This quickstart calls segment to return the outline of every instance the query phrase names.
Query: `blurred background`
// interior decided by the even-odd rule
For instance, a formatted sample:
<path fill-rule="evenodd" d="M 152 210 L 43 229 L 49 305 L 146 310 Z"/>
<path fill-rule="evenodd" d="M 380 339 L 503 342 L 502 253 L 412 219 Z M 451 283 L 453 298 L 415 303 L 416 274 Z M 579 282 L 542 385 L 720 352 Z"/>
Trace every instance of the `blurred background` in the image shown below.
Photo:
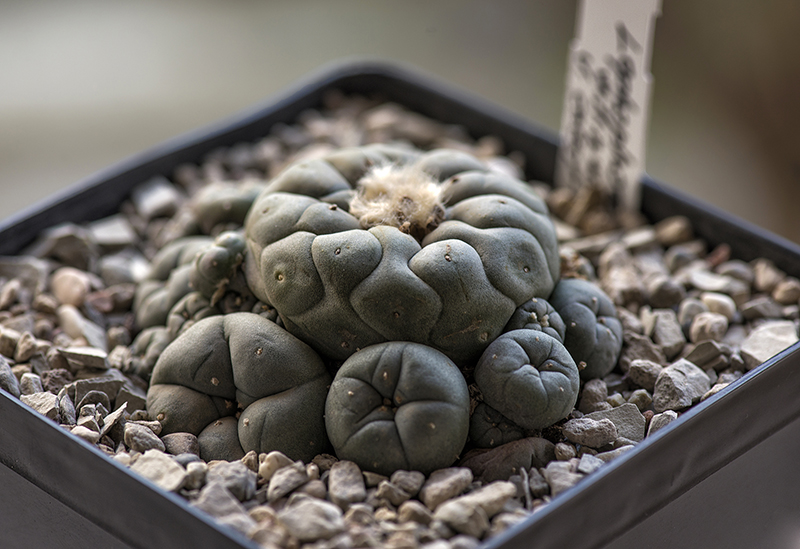
<path fill-rule="evenodd" d="M 365 55 L 403 62 L 483 97 L 556 132 L 560 122 L 568 45 L 574 33 L 576 2 L 567 0 L 408 0 L 401 2 L 358 0 L 196 0 L 120 2 L 36 0 L 2 0 L 0 16 L 0 218 L 4 218 L 106 166 L 181 133 L 215 121 L 263 99 L 323 65 L 346 56 Z M 647 157 L 648 171 L 652 176 L 792 240 L 800 242 L 796 210 L 800 205 L 800 32 L 800 1 L 663 0 L 663 14 L 657 22 L 652 70 L 655 80 Z"/>

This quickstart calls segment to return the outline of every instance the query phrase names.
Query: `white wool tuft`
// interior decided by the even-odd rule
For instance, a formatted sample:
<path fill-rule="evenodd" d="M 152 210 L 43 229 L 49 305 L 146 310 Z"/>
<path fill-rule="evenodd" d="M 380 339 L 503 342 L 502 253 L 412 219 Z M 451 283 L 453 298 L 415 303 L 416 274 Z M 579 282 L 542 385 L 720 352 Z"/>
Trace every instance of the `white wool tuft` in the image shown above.
<path fill-rule="evenodd" d="M 350 213 L 360 220 L 362 227 L 367 228 L 382 225 L 397 227 L 402 231 L 420 239 L 438 225 L 444 217 L 444 205 L 442 201 L 442 187 L 436 179 L 420 169 L 410 166 L 390 165 L 375 166 L 362 177 L 357 186 L 357 194 L 350 204 Z"/>

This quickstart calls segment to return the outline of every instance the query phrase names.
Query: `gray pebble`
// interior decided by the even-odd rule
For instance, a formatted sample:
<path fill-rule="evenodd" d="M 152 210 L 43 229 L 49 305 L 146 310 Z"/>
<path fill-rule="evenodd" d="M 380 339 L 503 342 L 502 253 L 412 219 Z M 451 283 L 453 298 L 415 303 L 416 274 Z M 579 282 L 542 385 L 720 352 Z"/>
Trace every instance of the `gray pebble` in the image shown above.
<path fill-rule="evenodd" d="M 77 413 L 73 402 L 66 390 L 62 388 L 57 395 L 57 404 L 59 417 L 62 424 L 71 425 L 75 425 L 77 421 Z"/>
<path fill-rule="evenodd" d="M 677 314 L 678 323 L 682 326 L 688 326 L 697 314 L 708 311 L 708 306 L 699 299 L 692 297 L 687 297 L 680 303 Z"/>
<path fill-rule="evenodd" d="M 335 463 L 331 466 L 328 478 L 328 490 L 331 501 L 338 505 L 345 511 L 351 504 L 364 501 L 366 498 L 366 489 L 362 473 L 358 465 L 351 461 L 343 460 Z"/>
<path fill-rule="evenodd" d="M 69 347 L 60 351 L 71 367 L 76 370 L 85 368 L 102 369 L 107 369 L 109 366 L 107 362 L 107 354 L 103 349 L 92 347 Z"/>
<path fill-rule="evenodd" d="M 594 455 L 586 453 L 581 456 L 577 469 L 578 472 L 586 475 L 590 474 L 600 468 L 605 462 Z"/>
<path fill-rule="evenodd" d="M 659 222 L 654 226 L 656 237 L 659 243 L 665 247 L 668 247 L 686 242 L 693 238 L 693 232 L 690 220 L 684 216 L 672 216 Z"/>
<path fill-rule="evenodd" d="M 31 395 L 31 394 L 44 392 L 44 390 L 41 379 L 39 376 L 33 373 L 24 373 L 19 381 L 19 390 L 22 395 Z"/>
<path fill-rule="evenodd" d="M 800 300 L 800 280 L 794 277 L 786 277 L 777 284 L 776 285 L 771 294 L 773 299 L 778 303 L 782 305 L 788 305 L 797 304 L 798 300 Z"/>
<path fill-rule="evenodd" d="M 783 317 L 783 308 L 770 297 L 766 296 L 760 296 L 744 303 L 741 307 L 742 317 L 747 320 L 752 320 L 764 318 L 773 318 L 775 319 Z"/>
<path fill-rule="evenodd" d="M 700 297 L 702 303 L 706 306 L 709 311 L 723 315 L 728 321 L 732 321 L 734 319 L 736 312 L 736 304 L 730 296 L 716 292 L 704 292 Z"/>
<path fill-rule="evenodd" d="M 764 258 L 760 258 L 755 260 L 752 264 L 754 276 L 753 285 L 756 291 L 769 293 L 785 278 L 786 274 L 775 266 L 772 261 Z"/>
<path fill-rule="evenodd" d="M 563 462 L 553 461 L 547 465 L 542 474 L 550 486 L 550 492 L 553 497 L 578 483 L 584 476 L 572 470 L 572 465 L 568 462 Z"/>
<path fill-rule="evenodd" d="M 154 449 L 149 449 L 140 456 L 131 467 L 131 470 L 149 480 L 166 491 L 171 492 L 176 492 L 183 486 L 187 476 L 186 470 L 161 451 Z"/>
<path fill-rule="evenodd" d="M 606 463 L 635 448 L 635 445 L 625 445 L 610 451 L 599 453 L 596 456 L 597 458 Z"/>
<path fill-rule="evenodd" d="M 652 339 L 663 351 L 667 359 L 671 359 L 677 355 L 682 349 L 686 342 L 686 339 L 679 323 L 675 312 L 670 309 L 657 309 L 652 312 L 655 318 L 653 326 Z"/>
<path fill-rule="evenodd" d="M 633 404 L 638 408 L 640 412 L 644 412 L 645 410 L 649 409 L 652 403 L 652 397 L 650 393 L 645 389 L 638 389 L 633 392 L 628 399 L 628 403 Z"/>
<path fill-rule="evenodd" d="M 106 411 L 110 406 L 110 401 L 108 395 L 104 392 L 97 390 L 91 390 L 84 395 L 78 403 L 77 409 L 81 409 L 88 404 L 102 404 Z"/>
<path fill-rule="evenodd" d="M 434 518 L 440 520 L 457 532 L 479 538 L 489 529 L 489 519 L 501 511 L 506 502 L 516 495 L 517 489 L 512 483 L 504 481 L 496 481 L 466 495 L 451 499 L 438 506 L 434 513 Z"/>
<path fill-rule="evenodd" d="M 618 435 L 616 427 L 613 422 L 608 419 L 594 419 L 587 417 L 568 420 L 563 426 L 563 433 L 565 437 L 573 443 L 596 448 L 602 447 L 616 440 Z"/>
<path fill-rule="evenodd" d="M 656 381 L 653 396 L 653 405 L 656 412 L 662 412 L 669 409 L 674 410 L 682 410 L 697 402 L 710 387 L 709 377 L 699 368 L 685 359 L 681 359 L 663 370 Z"/>
<path fill-rule="evenodd" d="M 91 291 L 92 285 L 92 279 L 86 272 L 70 267 L 62 267 L 55 271 L 51 277 L 50 282 L 50 288 L 52 293 L 59 303 L 80 307 L 82 306 L 87 294 Z"/>
<path fill-rule="evenodd" d="M 175 455 L 188 454 L 199 456 L 199 443 L 197 438 L 194 434 L 185 432 L 178 432 L 165 435 L 161 438 L 165 446 L 165 452 Z"/>
<path fill-rule="evenodd" d="M 293 461 L 282 453 L 278 451 L 273 451 L 266 454 L 263 458 L 259 458 L 259 464 L 258 473 L 261 478 L 266 481 L 270 480 L 275 472 L 283 468 L 293 464 Z"/>
<path fill-rule="evenodd" d="M 624 345 L 619 358 L 618 365 L 623 372 L 627 372 L 633 360 L 648 360 L 662 365 L 666 364 L 667 360 L 662 349 L 658 346 L 647 336 L 630 333 L 624 335 Z"/>
<path fill-rule="evenodd" d="M 306 469 L 301 463 L 293 463 L 293 464 L 282 468 L 278 470 L 271 476 L 267 493 L 267 500 L 271 502 L 275 501 L 289 494 L 297 488 L 309 481 Z"/>
<path fill-rule="evenodd" d="M 21 334 L 17 344 L 13 357 L 16 363 L 21 363 L 29 361 L 38 351 L 36 339 L 30 331 L 26 331 Z"/>
<path fill-rule="evenodd" d="M 723 348 L 722 344 L 712 340 L 707 340 L 699 342 L 684 358 L 697 366 L 707 370 L 708 365 L 717 364 L 719 357 L 723 356 Z"/>
<path fill-rule="evenodd" d="M 425 475 L 418 471 L 397 470 L 390 477 L 390 482 L 401 489 L 412 497 L 416 496 L 425 481 Z"/>
<path fill-rule="evenodd" d="M 152 449 L 156 449 L 162 452 L 166 449 L 163 443 L 149 428 L 129 420 L 125 425 L 124 430 L 124 442 L 131 450 L 143 453 Z"/>
<path fill-rule="evenodd" d="M 238 499 L 243 502 L 252 498 L 256 490 L 257 478 L 256 473 L 250 470 L 245 464 L 240 461 L 226 462 L 219 463 L 208 470 L 207 478 L 207 482 L 218 482 L 224 486 Z"/>
<path fill-rule="evenodd" d="M 694 317 L 690 329 L 690 340 L 694 343 L 706 340 L 721 341 L 727 331 L 728 325 L 728 319 L 722 314 L 710 311 L 701 313 Z"/>
<path fill-rule="evenodd" d="M 606 400 L 607 403 L 611 405 L 611 407 L 616 407 L 620 406 L 626 402 L 625 398 L 618 392 L 617 392 L 610 395 Z"/>
<path fill-rule="evenodd" d="M 615 426 L 618 436 L 637 442 L 641 441 L 644 437 L 645 432 L 645 419 L 635 404 L 627 403 L 609 410 L 593 412 L 584 417 L 598 421 L 605 419 L 610 420 Z"/>
<path fill-rule="evenodd" d="M 537 468 L 531 468 L 528 473 L 529 479 L 529 486 L 531 494 L 534 498 L 540 498 L 550 493 L 550 486 Z"/>
<path fill-rule="evenodd" d="M 156 217 L 172 216 L 177 211 L 177 206 L 181 200 L 181 196 L 173 184 L 162 176 L 156 176 L 145 182 L 136 186 L 131 195 L 131 199 L 137 212 L 144 220 L 148 221 Z"/>
<path fill-rule="evenodd" d="M 376 497 L 386 500 L 396 507 L 402 503 L 410 499 L 411 495 L 406 492 L 396 485 L 388 480 L 383 480 L 378 486 L 376 494 Z"/>
<path fill-rule="evenodd" d="M 218 483 L 209 483 L 204 486 L 195 500 L 191 502 L 191 505 L 209 514 L 221 523 L 247 535 L 256 528 L 257 524 L 247 513 L 242 505 L 224 486 Z M 179 465 L 175 464 L 179 469 L 183 470 Z"/>
<path fill-rule="evenodd" d="M 21 395 L 20 400 L 25 404 L 29 406 L 42 415 L 52 420 L 56 420 L 58 417 L 58 403 L 57 396 L 49 392 L 40 392 L 27 395 Z"/>
<path fill-rule="evenodd" d="M 663 369 L 661 365 L 650 360 L 638 359 L 631 362 L 627 375 L 630 380 L 637 385 L 649 391 L 653 391 L 656 379 Z"/>
<path fill-rule="evenodd" d="M 180 454 L 171 456 L 174 461 L 180 465 L 185 468 L 191 463 L 196 462 L 202 462 L 201 458 L 197 455 L 192 453 L 184 453 Z"/>
<path fill-rule="evenodd" d="M 745 364 L 749 370 L 754 368 L 781 351 L 798 342 L 797 329 L 793 321 L 774 321 L 763 324 L 751 332 L 742 343 L 740 352 Z"/>
<path fill-rule="evenodd" d="M 468 536 L 460 534 L 449 539 L 449 545 L 451 549 L 477 549 L 480 544 L 479 540 L 473 537 Z"/>
<path fill-rule="evenodd" d="M 655 415 L 651 419 L 648 429 L 647 436 L 651 435 L 667 425 L 676 419 L 677 419 L 678 415 L 674 410 L 668 410 Z"/>
<path fill-rule="evenodd" d="M 401 504 L 398 509 L 398 522 L 402 523 L 407 522 L 414 522 L 427 526 L 433 518 L 433 515 L 429 509 L 419 501 L 411 499 Z"/>
<path fill-rule="evenodd" d="M 198 461 L 189 461 L 188 463 L 182 464 L 176 458 L 176 461 L 186 469 L 187 476 L 184 485 L 185 489 L 194 490 L 202 488 L 206 482 L 206 477 L 208 468 L 206 463 L 200 460 L 193 454 L 182 454 L 186 456 L 194 456 Z"/>
<path fill-rule="evenodd" d="M 91 429 L 85 426 L 81 425 L 75 425 L 70 431 L 73 435 L 77 436 L 82 439 L 91 444 L 95 444 L 99 441 L 101 437 L 99 433 L 96 429 Z"/>
<path fill-rule="evenodd" d="M 571 444 L 560 442 L 555 445 L 554 451 L 556 459 L 560 461 L 567 461 L 577 456 L 577 452 L 575 447 Z"/>
<path fill-rule="evenodd" d="M 310 542 L 322 539 L 329 539 L 346 529 L 341 509 L 332 503 L 313 498 L 306 498 L 294 505 L 283 509 L 278 514 L 279 519 L 286 527 L 292 536 L 296 537 L 301 542 Z"/>
<path fill-rule="evenodd" d="M 0 389 L 4 390 L 16 398 L 20 397 L 20 392 L 19 381 L 14 374 L 10 365 L 4 356 L 0 355 Z"/>
<path fill-rule="evenodd" d="M 689 281 L 691 285 L 700 290 L 710 292 L 717 292 L 729 295 L 735 300 L 741 299 L 745 296 L 749 295 L 749 288 L 747 284 L 735 278 L 710 272 L 703 270 L 694 270 L 689 277 Z"/>
<path fill-rule="evenodd" d="M 93 240 L 99 245 L 106 248 L 122 248 L 137 244 L 139 240 L 134 229 L 126 217 L 121 214 L 117 214 L 92 222 L 86 226 Z"/>
<path fill-rule="evenodd" d="M 461 495 L 473 481 L 473 474 L 470 469 L 463 467 L 453 467 L 442 469 L 432 472 L 425 483 L 420 490 L 419 494 L 419 498 L 430 510 L 434 510 L 442 503 L 447 500 Z"/>
<path fill-rule="evenodd" d="M 579 410 L 584 413 L 589 413 L 599 409 L 598 405 L 605 403 L 608 396 L 608 391 L 606 383 L 601 379 L 592 379 L 587 381 L 584 385 L 578 407 Z"/>
<path fill-rule="evenodd" d="M 78 309 L 71 305 L 60 305 L 56 313 L 60 326 L 68 336 L 74 339 L 83 337 L 93 347 L 107 352 L 107 347 L 105 335 L 105 331 L 96 324 L 85 318 Z M 74 360 L 81 360 L 83 357 L 77 356 Z"/>

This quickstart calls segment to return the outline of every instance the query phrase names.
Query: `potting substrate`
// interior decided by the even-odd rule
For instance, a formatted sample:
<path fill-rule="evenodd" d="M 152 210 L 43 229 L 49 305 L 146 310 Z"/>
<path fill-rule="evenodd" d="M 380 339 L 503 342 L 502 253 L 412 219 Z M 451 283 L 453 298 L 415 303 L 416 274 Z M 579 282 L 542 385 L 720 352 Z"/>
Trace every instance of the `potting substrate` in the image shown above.
<path fill-rule="evenodd" d="M 375 83 L 388 76 L 414 87 L 388 69 L 357 67 L 338 72 L 269 109 L 274 120 L 245 139 L 229 129 L 181 145 L 146 177 L 131 177 L 115 212 L 89 208 L 24 240 L 0 264 L 0 388 L 83 442 L 100 454 L 222 525 L 221 539 L 264 547 L 476 547 L 482 543 L 509 545 L 566 493 L 572 494 L 659 432 L 706 401 L 755 377 L 764 362 L 798 342 L 800 280 L 770 258 L 736 251 L 743 245 L 707 231 L 705 214 L 657 216 L 615 210 L 613 197 L 591 187 L 577 191 L 551 188 L 553 147 L 530 135 L 537 158 L 519 146 L 520 130 L 458 118 L 439 103 L 424 108 Z M 602 544 L 629 527 L 623 522 L 595 539 Z M 758 442 L 754 439 L 719 460 L 718 468 Z M 679 486 L 647 513 L 668 503 L 688 488 Z M 132 546 L 140 546 L 130 532 L 109 534 Z M 349 70 L 368 84 L 353 92 Z M 6 457 L 2 463 L 14 471 L 25 466 Z M 697 470 L 695 483 L 715 469 Z"/>

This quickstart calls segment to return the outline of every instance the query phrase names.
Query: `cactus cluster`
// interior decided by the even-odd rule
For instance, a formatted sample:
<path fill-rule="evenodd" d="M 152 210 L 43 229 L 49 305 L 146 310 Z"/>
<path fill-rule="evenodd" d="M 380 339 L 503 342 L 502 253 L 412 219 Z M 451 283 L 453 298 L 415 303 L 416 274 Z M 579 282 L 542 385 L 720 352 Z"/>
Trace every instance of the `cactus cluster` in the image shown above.
<path fill-rule="evenodd" d="M 603 376 L 615 365 L 622 344 L 621 329 L 613 304 L 598 287 L 581 280 L 561 279 L 557 238 L 545 204 L 526 183 L 491 170 L 467 153 L 443 149 L 423 152 L 404 146 L 367 145 L 292 164 L 255 194 L 253 188 L 234 196 L 226 189 L 217 190 L 223 213 L 215 211 L 213 195 L 203 195 L 195 209 L 225 223 L 244 222 L 242 231 L 176 240 L 157 254 L 151 281 L 142 285 L 136 300 L 137 323 L 154 331 L 147 342 L 155 347 L 147 410 L 163 424 L 165 432 L 187 431 L 198 435 L 203 459 L 232 459 L 250 451 L 280 450 L 293 458 L 307 460 L 331 446 L 338 456 L 385 475 L 402 468 L 429 472 L 453 464 L 467 442 L 485 448 L 522 438 L 567 417 L 576 403 L 580 379 Z"/>

